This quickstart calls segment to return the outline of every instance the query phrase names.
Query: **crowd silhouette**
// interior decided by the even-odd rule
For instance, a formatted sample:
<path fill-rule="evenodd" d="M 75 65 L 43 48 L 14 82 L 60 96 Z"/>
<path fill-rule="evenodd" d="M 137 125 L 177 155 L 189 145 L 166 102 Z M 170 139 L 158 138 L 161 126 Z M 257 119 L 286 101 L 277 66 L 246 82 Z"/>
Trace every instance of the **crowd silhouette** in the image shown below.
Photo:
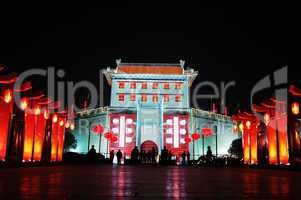
<path fill-rule="evenodd" d="M 190 151 L 184 151 L 175 155 L 171 151 L 166 148 L 166 146 L 161 150 L 161 154 L 159 155 L 155 147 L 153 147 L 147 151 L 143 149 L 139 150 L 136 145 L 132 150 L 130 154 L 129 164 L 137 165 L 140 164 L 158 164 L 167 165 L 174 164 L 189 165 L 201 162 L 210 163 L 214 158 L 212 151 L 210 146 L 207 147 L 207 152 L 205 156 L 201 156 L 196 160 L 191 160 Z M 118 166 L 123 163 L 121 162 L 127 160 L 120 149 L 115 153 L 114 149 L 109 152 L 109 162 L 112 164 L 114 161 L 115 155 L 116 157 Z M 88 153 L 88 158 L 89 162 L 96 162 L 97 158 L 97 154 L 94 145 L 92 145 Z"/>

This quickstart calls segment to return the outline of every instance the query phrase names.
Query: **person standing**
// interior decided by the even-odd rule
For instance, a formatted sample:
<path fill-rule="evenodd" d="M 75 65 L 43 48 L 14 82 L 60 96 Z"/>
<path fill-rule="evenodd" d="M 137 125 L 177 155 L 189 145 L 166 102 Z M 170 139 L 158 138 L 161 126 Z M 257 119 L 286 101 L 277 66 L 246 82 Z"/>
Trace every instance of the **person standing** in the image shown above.
<path fill-rule="evenodd" d="M 120 152 L 120 148 L 116 154 L 117 158 L 117 164 L 120 165 L 121 164 L 121 160 L 123 155 L 121 151 Z"/>
<path fill-rule="evenodd" d="M 111 150 L 110 153 L 110 163 L 112 164 L 114 159 L 115 153 L 114 155 L 114 150 Z"/>
<path fill-rule="evenodd" d="M 182 165 L 185 165 L 186 163 L 186 154 L 184 150 L 181 156 L 182 158 Z"/>

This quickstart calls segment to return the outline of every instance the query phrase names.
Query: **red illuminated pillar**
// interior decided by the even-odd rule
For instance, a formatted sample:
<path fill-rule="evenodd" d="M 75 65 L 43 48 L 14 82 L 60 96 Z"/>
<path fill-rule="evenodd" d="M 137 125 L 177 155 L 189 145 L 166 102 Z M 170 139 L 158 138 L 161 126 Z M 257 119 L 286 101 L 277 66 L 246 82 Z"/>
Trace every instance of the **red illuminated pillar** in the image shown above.
<path fill-rule="evenodd" d="M 278 141 L 279 151 L 278 149 L 279 155 L 279 160 L 280 164 L 288 164 L 289 162 L 289 155 L 288 146 L 287 129 L 287 115 L 283 115 L 278 117 L 277 123 L 278 137 Z"/>
<path fill-rule="evenodd" d="M 44 114 L 40 114 L 35 116 L 36 117 L 35 122 L 36 122 L 35 126 L 34 143 L 34 147 L 33 160 L 37 161 L 41 161 L 42 154 L 42 150 L 44 141 L 45 131 L 46 125 L 46 121 L 43 115 Z"/>
<path fill-rule="evenodd" d="M 59 120 L 57 115 L 55 114 L 54 113 L 52 120 L 51 138 L 51 161 L 57 161 L 57 157 L 58 143 L 58 135 L 59 125 L 58 120 Z"/>
<path fill-rule="evenodd" d="M 243 125 L 242 131 L 243 129 L 242 133 L 242 137 L 243 143 L 242 141 L 243 147 L 243 156 L 244 164 L 249 164 L 250 162 L 250 130 L 248 129 L 244 126 Z"/>
<path fill-rule="evenodd" d="M 24 118 L 25 116 L 24 125 L 24 138 L 23 155 L 23 161 L 31 161 L 32 159 L 33 141 L 34 137 L 35 121 L 35 116 L 31 114 L 27 113 L 25 113 Z"/>
<path fill-rule="evenodd" d="M 277 154 L 277 144 L 276 127 L 276 121 L 273 119 L 272 119 L 269 124 L 266 128 L 267 129 L 268 145 L 268 156 L 269 164 L 274 164 L 272 165 L 278 164 L 277 159 L 278 155 Z"/>
<path fill-rule="evenodd" d="M 251 164 L 256 164 L 258 163 L 257 156 L 257 135 L 256 124 L 254 123 L 253 122 L 250 128 L 250 139 L 251 155 Z"/>
<path fill-rule="evenodd" d="M 4 90 L 3 93 L 2 98 L 0 98 L 0 109 L 1 113 L 0 114 L 0 160 L 2 160 L 4 161 L 6 156 L 7 150 L 8 141 L 9 131 L 10 124 L 13 110 L 13 102 L 12 100 L 13 98 L 11 90 Z"/>
<path fill-rule="evenodd" d="M 64 144 L 64 135 L 65 131 L 64 118 L 60 118 L 59 123 L 58 130 L 57 135 L 58 133 L 58 142 L 57 146 L 58 144 L 57 151 L 57 161 L 62 161 L 63 150 Z"/>

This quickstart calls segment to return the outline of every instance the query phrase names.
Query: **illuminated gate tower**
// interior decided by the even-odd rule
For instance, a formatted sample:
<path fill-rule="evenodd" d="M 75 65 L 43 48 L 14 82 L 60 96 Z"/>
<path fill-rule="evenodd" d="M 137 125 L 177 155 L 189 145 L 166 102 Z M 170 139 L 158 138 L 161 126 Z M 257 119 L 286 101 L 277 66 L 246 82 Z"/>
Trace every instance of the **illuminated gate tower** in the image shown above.
<path fill-rule="evenodd" d="M 110 117 L 110 128 L 112 133 L 117 135 L 117 141 L 110 144 L 110 149 L 116 150 L 120 149 L 128 155 L 135 146 L 145 150 L 150 150 L 153 146 L 160 151 L 165 146 L 174 154 L 178 154 L 189 150 L 189 145 L 185 141 L 185 137 L 189 137 L 189 89 L 193 81 L 197 74 L 194 70 L 185 70 L 182 61 L 178 64 L 159 64 L 125 63 L 118 61 L 116 69 L 112 69 L 108 68 L 104 73 L 108 81 L 112 88 L 111 90 Z"/>
<path fill-rule="evenodd" d="M 80 112 L 75 120 L 75 129 L 73 133 L 77 141 L 77 147 L 70 151 L 81 153 L 87 153 L 93 144 L 97 151 L 105 155 L 111 150 L 122 150 L 128 158 L 132 149 L 136 146 L 147 151 L 154 147 L 160 152 L 165 145 L 175 155 L 189 150 L 191 154 L 195 152 L 194 157 L 195 159 L 202 155 L 206 154 L 207 147 L 210 146 L 214 154 L 219 155 L 227 154 L 232 141 L 241 136 L 233 131 L 233 122 L 231 117 L 190 107 L 189 103 L 190 93 L 189 95 L 190 87 L 197 74 L 193 69 L 185 70 L 183 61 L 177 64 L 157 64 L 135 63 L 122 63 L 118 60 L 116 69 L 108 68 L 102 71 L 111 87 L 111 99 L 110 106 L 84 110 Z M 100 124 L 105 128 L 105 132 L 110 131 L 116 136 L 117 140 L 110 142 L 101 135 L 94 133 L 93 126 Z M 202 133 L 203 128 L 210 128 L 211 134 L 206 136 L 202 135 L 200 139 L 193 143 L 187 144 L 185 139 L 188 135 L 190 139 L 194 132 Z"/>

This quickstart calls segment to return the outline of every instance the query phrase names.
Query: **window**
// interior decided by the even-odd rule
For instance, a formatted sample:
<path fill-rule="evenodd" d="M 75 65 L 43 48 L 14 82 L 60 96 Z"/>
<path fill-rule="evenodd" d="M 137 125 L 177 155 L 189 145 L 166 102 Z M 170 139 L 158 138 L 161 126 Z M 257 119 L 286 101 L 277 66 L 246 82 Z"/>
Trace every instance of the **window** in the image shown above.
<path fill-rule="evenodd" d="M 147 100 L 147 95 L 146 94 L 142 94 L 141 96 L 141 100 L 142 102 L 146 102 Z"/>
<path fill-rule="evenodd" d="M 182 96 L 180 95 L 176 95 L 175 98 L 176 103 L 177 102 L 181 102 L 182 98 Z"/>
<path fill-rule="evenodd" d="M 182 83 L 178 82 L 176 83 L 175 84 L 175 89 L 181 89 L 182 87 Z"/>
<path fill-rule="evenodd" d="M 158 95 L 156 94 L 155 93 L 152 97 L 152 101 L 154 102 L 158 102 Z"/>
<path fill-rule="evenodd" d="M 158 83 L 156 82 L 152 84 L 152 88 L 154 89 L 158 89 Z"/>
<path fill-rule="evenodd" d="M 125 97 L 125 95 L 123 94 L 119 94 L 118 97 L 119 102 L 120 101 L 124 101 Z"/>
<path fill-rule="evenodd" d="M 119 88 L 121 89 L 125 88 L 125 82 L 119 82 Z"/>
<path fill-rule="evenodd" d="M 135 89 L 136 87 L 136 82 L 131 82 L 130 87 L 131 89 Z"/>
<path fill-rule="evenodd" d="M 130 98 L 131 101 L 135 101 L 136 99 L 136 95 L 135 94 L 131 94 L 130 97 Z"/>
<path fill-rule="evenodd" d="M 163 86 L 164 89 L 169 89 L 169 83 L 164 83 Z"/>
<path fill-rule="evenodd" d="M 147 83 L 145 82 L 144 81 L 141 85 L 142 90 L 143 89 L 147 89 Z"/>
<path fill-rule="evenodd" d="M 165 94 L 164 96 L 163 94 L 164 102 L 168 102 L 169 100 L 169 95 Z"/>

